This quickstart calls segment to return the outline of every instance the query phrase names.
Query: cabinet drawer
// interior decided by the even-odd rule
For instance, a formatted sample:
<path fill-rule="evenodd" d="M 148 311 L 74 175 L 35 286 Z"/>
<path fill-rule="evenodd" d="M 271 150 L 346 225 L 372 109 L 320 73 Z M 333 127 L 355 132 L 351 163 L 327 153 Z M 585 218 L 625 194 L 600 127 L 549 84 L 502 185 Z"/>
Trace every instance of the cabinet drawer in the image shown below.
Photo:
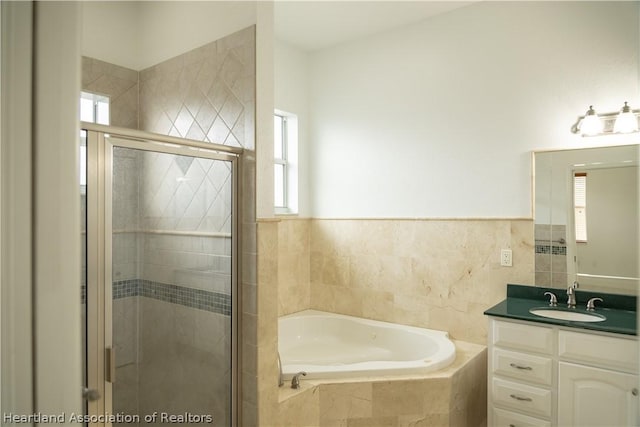
<path fill-rule="evenodd" d="M 531 417 L 497 408 L 492 408 L 493 416 L 493 420 L 492 427 L 549 427 L 552 425 L 549 421 Z"/>
<path fill-rule="evenodd" d="M 530 386 L 524 384 L 504 380 L 497 378 L 493 378 L 492 383 L 492 389 L 493 403 L 497 405 L 516 410 L 524 413 L 530 415 L 548 418 L 551 414 L 551 391 L 541 388 Z"/>
<path fill-rule="evenodd" d="M 495 374 L 505 376 L 538 384 L 551 386 L 552 377 L 552 359 L 550 358 L 537 356 L 494 348 L 492 358 L 492 372 Z"/>
<path fill-rule="evenodd" d="M 510 348 L 517 350 L 549 354 L 553 354 L 553 341 L 554 337 L 553 330 L 550 328 L 526 325 L 516 323 L 497 321 L 493 321 L 493 344 L 503 347 Z"/>
<path fill-rule="evenodd" d="M 638 341 L 634 339 L 629 339 L 619 338 L 561 330 L 559 333 L 559 356 L 567 360 L 586 363 L 595 365 L 599 367 L 606 367 L 621 370 L 632 373 L 638 373 Z"/>

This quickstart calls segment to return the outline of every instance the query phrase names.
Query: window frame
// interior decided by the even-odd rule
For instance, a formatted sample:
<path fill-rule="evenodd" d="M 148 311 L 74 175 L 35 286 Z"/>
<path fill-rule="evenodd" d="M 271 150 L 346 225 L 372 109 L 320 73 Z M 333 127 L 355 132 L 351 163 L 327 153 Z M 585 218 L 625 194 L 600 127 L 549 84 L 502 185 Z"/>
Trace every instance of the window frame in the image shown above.
<path fill-rule="evenodd" d="M 274 130 L 274 168 L 279 165 L 282 166 L 282 188 L 280 189 L 282 192 L 282 205 L 278 205 L 276 201 L 276 195 L 278 191 L 275 184 L 275 169 L 274 172 L 274 207 L 276 211 L 288 209 L 288 171 L 289 167 L 288 152 L 288 120 L 287 116 L 276 112 L 273 117 L 279 117 L 281 125 L 280 127 L 281 137 L 279 142 L 275 140 L 275 127 Z M 275 152 L 275 144 L 278 142 L 281 144 L 282 157 L 276 157 Z"/>
<path fill-rule="evenodd" d="M 80 120 L 82 121 L 106 125 L 110 125 L 111 119 L 111 104 L 110 97 L 97 93 L 82 90 L 80 97 Z M 84 120 L 83 116 L 82 99 L 92 102 L 91 120 Z M 101 118 L 100 106 L 107 104 L 106 118 Z"/>
<path fill-rule="evenodd" d="M 587 172 L 574 172 L 573 177 L 573 187 L 574 199 L 573 203 L 574 207 L 574 223 L 575 239 L 576 243 L 587 243 L 587 209 L 586 200 Z"/>
<path fill-rule="evenodd" d="M 274 109 L 274 194 L 273 198 L 274 208 L 275 215 L 298 215 L 298 209 L 298 117 L 296 114 Z M 276 117 L 281 118 L 281 132 L 282 156 L 276 158 Z M 276 189 L 276 167 L 282 167 L 283 181 L 281 190 Z M 282 192 L 282 206 L 276 205 L 276 199 L 277 191 Z"/>

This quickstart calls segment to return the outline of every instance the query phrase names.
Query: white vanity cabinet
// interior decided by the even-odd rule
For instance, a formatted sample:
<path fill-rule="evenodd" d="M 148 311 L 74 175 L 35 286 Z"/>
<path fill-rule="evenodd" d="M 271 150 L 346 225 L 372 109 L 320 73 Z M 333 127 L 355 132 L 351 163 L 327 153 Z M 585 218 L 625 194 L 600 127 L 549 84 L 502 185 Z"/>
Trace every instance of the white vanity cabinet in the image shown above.
<path fill-rule="evenodd" d="M 576 331 L 559 327 L 490 317 L 489 325 L 488 380 L 488 425 L 510 427 L 533 426 L 638 426 L 638 341 L 631 336 Z"/>

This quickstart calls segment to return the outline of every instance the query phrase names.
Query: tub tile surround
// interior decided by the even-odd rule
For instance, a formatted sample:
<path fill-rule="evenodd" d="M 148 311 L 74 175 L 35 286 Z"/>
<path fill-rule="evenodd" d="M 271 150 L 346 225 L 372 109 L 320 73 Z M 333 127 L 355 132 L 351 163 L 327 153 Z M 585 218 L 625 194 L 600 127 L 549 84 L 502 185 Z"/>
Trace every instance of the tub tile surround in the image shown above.
<path fill-rule="evenodd" d="M 272 425 L 293 426 L 429 426 L 481 426 L 486 424 L 486 347 L 479 345 L 455 341 L 457 352 L 456 361 L 445 369 L 421 376 L 405 376 L 316 381 L 303 379 L 301 389 L 295 390 L 285 387 L 279 390 L 279 423 Z"/>

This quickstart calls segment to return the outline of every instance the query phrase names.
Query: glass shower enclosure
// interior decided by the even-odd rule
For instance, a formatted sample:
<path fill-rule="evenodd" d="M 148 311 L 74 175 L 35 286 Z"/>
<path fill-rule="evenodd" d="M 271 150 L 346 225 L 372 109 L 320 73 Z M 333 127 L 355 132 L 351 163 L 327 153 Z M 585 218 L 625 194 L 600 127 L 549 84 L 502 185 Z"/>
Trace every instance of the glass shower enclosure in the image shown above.
<path fill-rule="evenodd" d="M 85 308 L 85 346 L 86 412 L 88 423 L 94 425 L 158 425 L 170 423 L 224 426 L 234 425 L 236 416 L 237 366 L 237 271 L 238 165 L 239 149 L 84 123 L 86 134 L 80 153 L 86 158 L 83 204 L 83 301 Z"/>

